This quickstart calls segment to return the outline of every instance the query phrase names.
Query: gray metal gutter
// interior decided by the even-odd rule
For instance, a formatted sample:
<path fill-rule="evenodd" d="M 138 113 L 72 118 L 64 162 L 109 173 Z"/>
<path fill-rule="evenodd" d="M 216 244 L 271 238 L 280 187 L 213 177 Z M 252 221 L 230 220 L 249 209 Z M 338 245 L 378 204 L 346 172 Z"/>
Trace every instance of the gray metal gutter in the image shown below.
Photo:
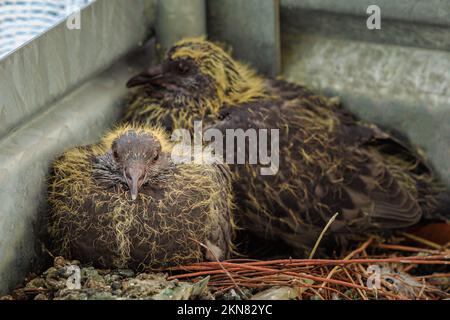
<path fill-rule="evenodd" d="M 117 0 L 98 0 L 81 11 L 81 30 L 69 30 L 63 21 L 41 36 L 31 41 L 0 61 L 0 138 L 37 113 L 68 91 L 105 68 L 132 49 L 137 47 L 146 38 L 150 30 L 150 18 L 144 16 L 144 2 L 140 0 L 133 0 L 133 5 L 129 5 L 129 1 Z"/>

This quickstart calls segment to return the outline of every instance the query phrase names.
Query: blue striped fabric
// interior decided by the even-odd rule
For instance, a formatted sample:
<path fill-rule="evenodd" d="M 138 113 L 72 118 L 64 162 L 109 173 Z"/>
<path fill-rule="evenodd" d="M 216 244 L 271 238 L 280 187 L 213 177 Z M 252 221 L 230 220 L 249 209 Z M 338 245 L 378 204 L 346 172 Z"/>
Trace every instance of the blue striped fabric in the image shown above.
<path fill-rule="evenodd" d="M 46 30 L 75 10 L 95 0 L 0 0 L 0 59 L 15 49 Z"/>

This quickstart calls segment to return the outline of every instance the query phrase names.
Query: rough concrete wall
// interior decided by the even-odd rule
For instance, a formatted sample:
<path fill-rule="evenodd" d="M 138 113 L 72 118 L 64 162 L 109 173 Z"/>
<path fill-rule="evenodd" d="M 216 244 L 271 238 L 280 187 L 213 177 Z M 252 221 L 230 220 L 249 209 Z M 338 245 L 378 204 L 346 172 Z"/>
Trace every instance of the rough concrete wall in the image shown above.
<path fill-rule="evenodd" d="M 383 19 L 383 12 L 389 12 L 382 9 L 382 30 L 367 30 L 366 25 L 367 16 L 362 6 L 350 7 L 330 1 L 302 1 L 300 6 L 294 6 L 293 1 L 282 0 L 282 31 L 283 75 L 290 80 L 299 82 L 329 95 L 338 95 L 347 107 L 355 112 L 363 118 L 399 131 L 423 148 L 426 154 L 445 182 L 450 186 L 450 30 L 446 25 L 450 25 L 450 16 L 442 17 L 440 12 L 434 12 L 433 1 L 423 8 L 424 2 L 402 0 L 394 3 L 403 3 L 404 7 L 391 5 L 384 1 L 373 1 L 393 9 L 389 14 L 391 18 L 399 16 L 397 20 Z M 426 19 L 433 20 L 429 13 L 436 13 L 435 25 L 410 22 L 416 16 L 402 17 L 400 12 L 416 12 L 410 6 L 413 2 L 423 9 L 429 9 Z M 339 10 L 350 11 L 351 15 L 342 14 Z M 447 6 L 444 2 L 438 1 L 441 6 Z M 310 11 L 308 5 L 315 10 Z M 290 2 L 290 6 L 283 5 Z M 357 13 L 354 8 L 360 9 Z"/>

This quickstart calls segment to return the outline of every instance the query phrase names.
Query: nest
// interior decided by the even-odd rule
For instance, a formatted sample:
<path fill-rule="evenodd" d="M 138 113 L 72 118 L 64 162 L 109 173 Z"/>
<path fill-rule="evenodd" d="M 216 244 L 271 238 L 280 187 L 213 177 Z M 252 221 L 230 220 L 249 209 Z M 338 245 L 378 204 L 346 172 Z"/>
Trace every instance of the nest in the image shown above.
<path fill-rule="evenodd" d="M 264 261 L 239 259 L 220 262 L 205 262 L 172 268 L 168 271 L 178 273 L 167 278 L 195 282 L 206 276 L 210 276 L 209 285 L 215 289 L 214 295 L 219 296 L 233 290 L 243 298 L 250 298 L 249 292 L 259 292 L 258 297 L 309 299 L 338 299 L 349 300 L 360 299 L 364 300 L 375 299 L 400 300 L 409 299 L 419 299 L 430 300 L 450 298 L 449 287 L 450 271 L 448 267 L 450 263 L 450 251 L 449 247 L 438 250 L 397 244 L 378 243 L 372 237 L 342 259 L 283 259 Z M 429 273 L 426 266 L 431 266 L 435 269 L 443 269 L 443 272 Z"/>
<path fill-rule="evenodd" d="M 0 299 L 83 299 L 183 299 L 216 299 L 225 300 L 248 299 L 269 299 L 273 300 L 296 299 L 306 300 L 310 299 L 361 300 L 377 299 L 392 300 L 434 300 L 450 298 L 450 271 L 448 267 L 450 260 L 450 248 L 432 244 L 432 249 L 401 244 L 390 244 L 379 242 L 371 238 L 341 259 L 284 259 L 261 261 L 244 259 L 196 263 L 183 266 L 160 269 L 159 273 L 147 272 L 136 274 L 131 270 L 117 269 L 110 270 L 96 269 L 91 266 L 81 266 L 78 261 L 70 261 L 60 257 L 54 258 L 54 266 L 39 276 L 31 275 L 24 287 L 15 290 L 13 294 Z M 80 288 L 70 288 L 68 280 L 74 268 L 79 268 L 80 276 Z"/>

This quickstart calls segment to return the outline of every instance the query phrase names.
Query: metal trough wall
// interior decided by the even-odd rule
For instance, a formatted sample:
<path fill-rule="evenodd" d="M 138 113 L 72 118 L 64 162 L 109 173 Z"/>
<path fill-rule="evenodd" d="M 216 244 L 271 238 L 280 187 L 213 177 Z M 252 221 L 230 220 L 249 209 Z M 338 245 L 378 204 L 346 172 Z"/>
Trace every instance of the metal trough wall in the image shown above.
<path fill-rule="evenodd" d="M 283 74 L 286 78 L 305 84 L 328 95 L 339 95 L 344 104 L 363 118 L 399 131 L 423 148 L 427 156 L 445 181 L 450 187 L 450 2 L 435 0 L 429 1 L 407 0 L 348 0 L 344 1 L 322 0 L 281 0 L 281 23 Z M 381 12 L 381 30 L 366 29 L 366 9 L 372 4 L 379 5 Z"/>
<path fill-rule="evenodd" d="M 81 12 L 81 30 L 68 30 L 65 21 L 0 61 L 0 294 L 5 293 L 15 286 L 34 267 L 38 265 L 40 248 L 36 240 L 41 228 L 40 222 L 45 216 L 46 177 L 53 159 L 69 147 L 95 141 L 101 134 L 115 122 L 119 114 L 121 98 L 126 94 L 125 83 L 134 72 L 131 68 L 133 59 L 115 62 L 130 51 L 138 47 L 147 37 L 154 20 L 155 1 L 134 0 L 131 6 L 128 1 L 116 0 L 98 0 Z M 108 67 L 115 61 L 114 67 Z"/>
<path fill-rule="evenodd" d="M 163 48 L 182 36 L 194 36 L 207 32 L 212 39 L 230 43 L 235 49 L 235 54 L 268 75 L 280 73 L 288 79 L 303 83 L 328 95 L 339 95 L 346 106 L 364 118 L 399 130 L 421 146 L 444 179 L 450 186 L 450 22 L 450 3 L 438 0 L 423 1 L 413 0 L 351 0 L 338 2 L 333 0 L 244 0 L 196 0 L 190 3 L 200 9 L 192 10 L 186 0 L 161 0 L 159 8 L 156 0 L 97 0 L 82 11 L 81 30 L 70 30 L 62 23 L 0 61 L 0 294 L 8 292 L 33 268 L 38 265 L 40 248 L 37 238 L 46 209 L 46 177 L 53 159 L 67 148 L 94 141 L 117 120 L 126 91 L 125 81 L 145 63 L 151 63 L 155 56 L 152 48 L 138 56 L 128 54 L 149 37 L 151 27 L 157 26 L 156 34 Z M 367 30 L 366 25 L 366 8 L 373 3 L 380 6 L 382 19 L 381 30 Z"/>

